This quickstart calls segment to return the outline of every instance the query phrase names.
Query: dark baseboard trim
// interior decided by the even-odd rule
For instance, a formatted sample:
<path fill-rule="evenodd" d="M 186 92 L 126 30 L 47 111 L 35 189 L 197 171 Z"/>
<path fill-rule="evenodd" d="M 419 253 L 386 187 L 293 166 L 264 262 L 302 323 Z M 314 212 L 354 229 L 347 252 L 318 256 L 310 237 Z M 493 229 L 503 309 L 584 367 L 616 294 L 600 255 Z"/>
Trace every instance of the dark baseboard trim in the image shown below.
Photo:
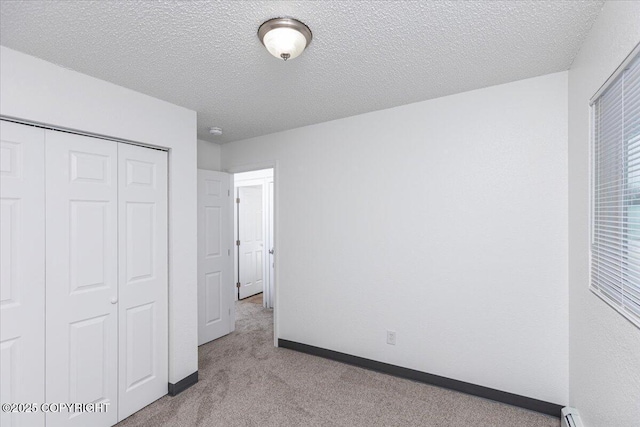
<path fill-rule="evenodd" d="M 187 389 L 198 382 L 198 371 L 193 373 L 174 384 L 168 382 L 168 394 L 171 396 L 175 396 Z"/>
<path fill-rule="evenodd" d="M 556 404 L 506 392 L 482 386 L 436 375 L 360 357 L 283 339 L 278 339 L 279 347 L 293 350 L 353 365 L 367 369 L 419 382 L 449 389 L 484 398 L 519 407 L 560 418 L 561 409 L 563 405 Z"/>

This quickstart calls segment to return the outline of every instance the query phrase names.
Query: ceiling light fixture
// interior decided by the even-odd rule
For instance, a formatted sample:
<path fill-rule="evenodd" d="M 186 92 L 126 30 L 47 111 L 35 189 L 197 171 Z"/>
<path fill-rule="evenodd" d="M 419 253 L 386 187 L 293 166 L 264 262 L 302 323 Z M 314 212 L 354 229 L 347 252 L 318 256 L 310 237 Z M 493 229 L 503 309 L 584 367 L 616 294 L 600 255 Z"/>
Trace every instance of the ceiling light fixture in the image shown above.
<path fill-rule="evenodd" d="M 272 55 L 285 61 L 295 58 L 301 54 L 310 43 L 312 39 L 312 35 L 311 31 L 304 23 L 292 18 L 274 18 L 263 23 L 258 30 L 258 36 L 260 40 L 266 48 Z"/>

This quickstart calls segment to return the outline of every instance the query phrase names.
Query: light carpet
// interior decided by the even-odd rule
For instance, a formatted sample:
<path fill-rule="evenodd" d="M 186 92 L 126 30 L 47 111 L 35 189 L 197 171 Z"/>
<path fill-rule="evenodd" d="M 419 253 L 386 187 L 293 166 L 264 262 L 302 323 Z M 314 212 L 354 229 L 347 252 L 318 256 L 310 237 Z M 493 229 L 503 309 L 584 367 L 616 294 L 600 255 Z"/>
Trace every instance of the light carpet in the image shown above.
<path fill-rule="evenodd" d="M 199 348 L 199 382 L 176 397 L 165 396 L 118 424 L 119 427 L 144 426 L 346 426 L 351 427 L 398 426 L 447 427 L 451 426 L 488 427 L 558 427 L 561 422 L 556 418 L 476 397 L 395 377 L 273 346 L 272 310 L 264 309 L 261 304 L 262 295 L 236 302 L 237 323 L 234 332 Z"/>

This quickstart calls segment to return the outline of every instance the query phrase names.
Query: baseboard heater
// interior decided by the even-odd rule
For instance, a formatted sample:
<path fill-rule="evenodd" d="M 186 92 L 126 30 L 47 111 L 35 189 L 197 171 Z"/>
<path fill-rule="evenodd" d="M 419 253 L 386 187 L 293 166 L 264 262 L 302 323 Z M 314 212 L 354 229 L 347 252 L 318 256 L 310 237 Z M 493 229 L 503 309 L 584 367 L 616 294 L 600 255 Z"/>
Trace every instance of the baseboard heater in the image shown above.
<path fill-rule="evenodd" d="M 411 369 L 343 353 L 283 339 L 278 339 L 278 346 L 289 349 L 321 357 L 383 373 L 461 392 L 531 410 L 556 417 L 560 417 L 562 405 L 551 403 L 482 386 Z M 570 427 L 582 427 L 581 424 L 570 425 Z"/>
<path fill-rule="evenodd" d="M 561 427 L 584 427 L 577 410 L 571 407 L 564 407 L 561 411 Z"/>

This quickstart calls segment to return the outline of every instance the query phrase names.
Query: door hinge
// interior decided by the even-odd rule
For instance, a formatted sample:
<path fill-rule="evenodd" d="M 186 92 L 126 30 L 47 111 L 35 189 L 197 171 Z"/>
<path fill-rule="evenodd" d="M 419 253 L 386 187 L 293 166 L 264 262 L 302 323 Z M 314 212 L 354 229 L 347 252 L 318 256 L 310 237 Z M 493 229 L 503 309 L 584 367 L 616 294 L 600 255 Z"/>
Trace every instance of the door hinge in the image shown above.
<path fill-rule="evenodd" d="M 228 256 L 230 256 L 230 249 L 228 249 Z"/>
<path fill-rule="evenodd" d="M 240 198 L 236 198 L 236 203 L 239 204 L 240 202 Z"/>
<path fill-rule="evenodd" d="M 236 240 L 236 246 L 240 246 L 240 240 Z"/>
<path fill-rule="evenodd" d="M 230 196 L 230 190 L 228 190 L 228 196 Z"/>
<path fill-rule="evenodd" d="M 237 282 L 236 285 L 237 288 L 240 288 L 241 287 L 241 283 L 239 282 Z"/>

